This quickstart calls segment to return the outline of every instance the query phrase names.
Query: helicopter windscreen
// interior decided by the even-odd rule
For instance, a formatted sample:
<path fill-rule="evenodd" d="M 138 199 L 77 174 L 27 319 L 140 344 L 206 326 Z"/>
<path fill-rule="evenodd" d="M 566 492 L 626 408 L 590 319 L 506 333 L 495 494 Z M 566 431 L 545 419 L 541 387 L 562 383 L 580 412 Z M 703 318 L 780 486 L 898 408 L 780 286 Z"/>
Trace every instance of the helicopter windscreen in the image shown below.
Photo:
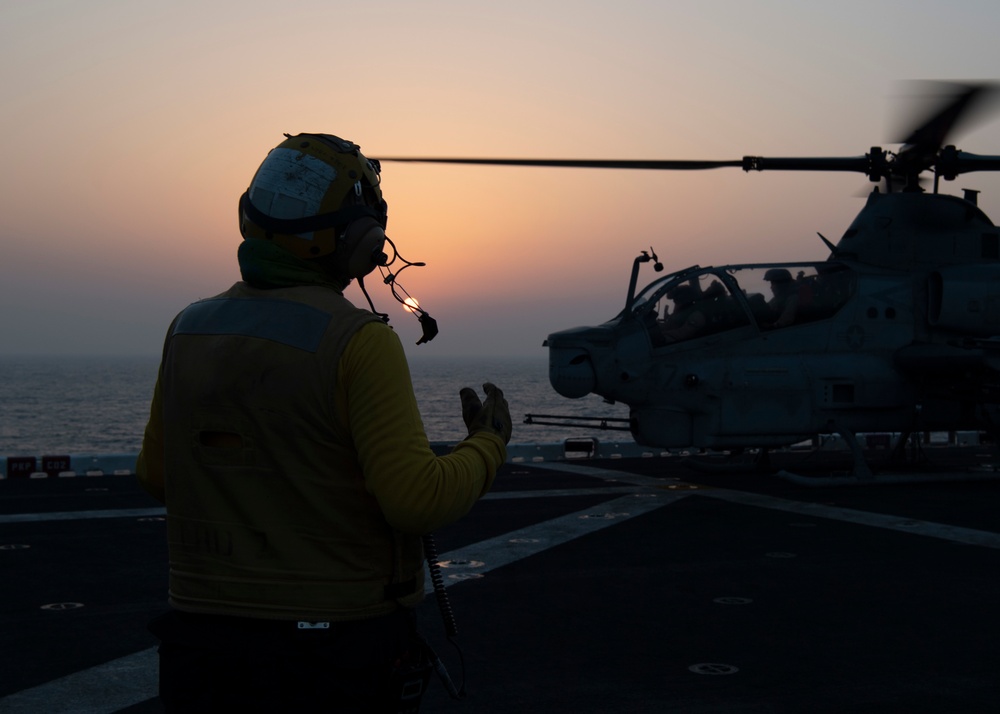
<path fill-rule="evenodd" d="M 644 315 L 655 345 L 661 345 L 700 337 L 751 324 L 749 313 L 743 301 L 734 297 L 730 279 L 723 272 L 712 269 L 682 271 L 657 281 L 650 285 L 637 296 L 635 311 Z"/>
<path fill-rule="evenodd" d="M 836 313 L 853 293 L 855 282 L 854 272 L 842 264 L 827 262 L 807 264 L 747 265 L 720 268 L 690 269 L 654 281 L 636 296 L 633 312 L 643 316 L 655 344 L 662 345 L 701 337 L 754 324 L 761 330 L 784 328 L 824 319 Z"/>
<path fill-rule="evenodd" d="M 737 282 L 757 325 L 764 330 L 792 327 L 831 317 L 843 306 L 854 292 L 856 280 L 854 271 L 840 263 L 832 262 L 794 265 L 784 264 L 769 266 L 734 266 L 727 269 L 728 274 Z"/>

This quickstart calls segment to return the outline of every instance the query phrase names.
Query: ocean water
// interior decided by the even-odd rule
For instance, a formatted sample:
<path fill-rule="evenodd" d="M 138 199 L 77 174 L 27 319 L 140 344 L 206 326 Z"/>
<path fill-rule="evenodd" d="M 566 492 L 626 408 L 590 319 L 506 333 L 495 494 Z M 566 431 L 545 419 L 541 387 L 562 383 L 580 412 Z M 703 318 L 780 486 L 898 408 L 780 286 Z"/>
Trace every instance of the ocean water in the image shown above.
<path fill-rule="evenodd" d="M 459 441 L 468 434 L 461 416 L 461 408 L 458 393 L 461 387 L 470 386 L 483 398 L 482 383 L 489 380 L 502 389 L 508 402 L 513 422 L 512 443 L 557 442 L 569 437 L 597 436 L 603 441 L 632 441 L 628 432 L 613 432 L 614 438 L 595 430 L 522 424 L 526 413 L 621 418 L 628 417 L 628 407 L 620 404 L 610 405 L 594 395 L 572 400 L 558 395 L 549 384 L 547 356 L 514 358 L 487 360 L 479 358 L 447 358 L 429 357 L 412 359 L 410 365 L 414 389 L 427 433 L 431 441 Z"/>
<path fill-rule="evenodd" d="M 109 357 L 26 357 L 0 356 L 0 456 L 34 456 L 68 454 L 133 453 L 139 450 L 157 372 L 158 357 L 113 356 Z M 629 441 L 628 433 L 522 424 L 525 413 L 607 417 L 627 417 L 627 406 L 606 404 L 596 395 L 572 401 L 555 394 L 548 382 L 546 357 L 497 359 L 428 357 L 418 356 L 409 361 L 415 392 L 427 435 L 431 441 L 455 442 L 466 436 L 458 393 L 462 386 L 472 386 L 482 397 L 481 384 L 491 380 L 505 391 L 514 424 L 512 443 L 559 442 L 568 437 L 596 436 L 603 441 Z"/>
<path fill-rule="evenodd" d="M 87 453 L 120 453 L 138 451 L 147 417 L 158 365 L 156 357 L 20 357 L 2 356 L 0 360 L 0 456 L 32 456 Z"/>

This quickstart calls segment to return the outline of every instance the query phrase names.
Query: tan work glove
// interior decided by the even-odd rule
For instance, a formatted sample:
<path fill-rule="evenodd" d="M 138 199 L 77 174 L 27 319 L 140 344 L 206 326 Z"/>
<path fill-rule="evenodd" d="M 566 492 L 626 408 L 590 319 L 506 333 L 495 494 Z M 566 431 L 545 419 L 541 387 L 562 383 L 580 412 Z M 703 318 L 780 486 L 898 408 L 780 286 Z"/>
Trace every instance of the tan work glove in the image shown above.
<path fill-rule="evenodd" d="M 485 403 L 481 401 L 473 389 L 467 387 L 460 389 L 460 395 L 462 406 L 462 416 L 468 428 L 470 436 L 479 431 L 488 430 L 498 435 L 504 440 L 505 444 L 509 443 L 512 431 L 512 423 L 507 402 L 501 390 L 491 383 L 482 384 L 486 397 Z"/>

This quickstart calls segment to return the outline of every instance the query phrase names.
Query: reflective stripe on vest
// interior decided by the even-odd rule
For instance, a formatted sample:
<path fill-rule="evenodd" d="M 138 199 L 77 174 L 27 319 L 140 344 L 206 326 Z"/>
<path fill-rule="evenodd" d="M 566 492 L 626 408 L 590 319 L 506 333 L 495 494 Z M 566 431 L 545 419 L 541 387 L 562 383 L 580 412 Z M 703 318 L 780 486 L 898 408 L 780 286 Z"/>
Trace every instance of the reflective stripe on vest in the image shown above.
<path fill-rule="evenodd" d="M 184 310 L 176 322 L 172 334 L 199 335 L 236 335 L 265 339 L 295 348 L 315 353 L 319 347 L 331 318 L 330 314 L 315 307 L 294 301 L 264 298 L 211 298 L 193 304 Z"/>

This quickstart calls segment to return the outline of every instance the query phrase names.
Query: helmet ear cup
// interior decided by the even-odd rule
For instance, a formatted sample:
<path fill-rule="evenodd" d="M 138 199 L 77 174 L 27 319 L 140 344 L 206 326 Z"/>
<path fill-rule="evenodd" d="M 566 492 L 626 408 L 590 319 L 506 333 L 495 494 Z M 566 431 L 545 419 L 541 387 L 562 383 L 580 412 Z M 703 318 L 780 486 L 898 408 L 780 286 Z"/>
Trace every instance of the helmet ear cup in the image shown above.
<path fill-rule="evenodd" d="M 365 217 L 354 221 L 348 225 L 341 238 L 336 252 L 342 252 L 341 260 L 347 277 L 352 279 L 361 278 L 373 271 L 378 265 L 385 265 L 387 257 L 383 251 L 386 237 L 383 227 L 379 222 L 372 218 Z"/>

